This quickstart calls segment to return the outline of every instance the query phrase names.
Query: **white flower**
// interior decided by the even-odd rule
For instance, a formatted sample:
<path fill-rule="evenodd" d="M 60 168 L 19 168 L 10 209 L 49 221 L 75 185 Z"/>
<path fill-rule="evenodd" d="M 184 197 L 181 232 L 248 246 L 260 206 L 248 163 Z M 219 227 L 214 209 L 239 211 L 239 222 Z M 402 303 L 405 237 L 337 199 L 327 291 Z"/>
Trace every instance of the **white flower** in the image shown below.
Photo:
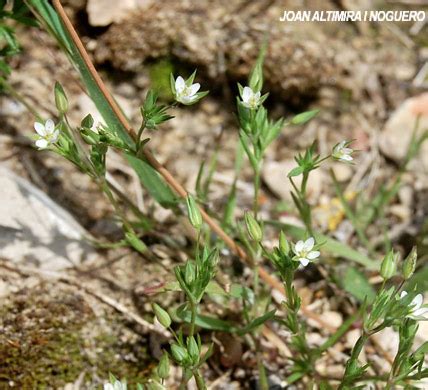
<path fill-rule="evenodd" d="M 422 307 L 423 303 L 423 298 L 422 294 L 419 294 L 414 297 L 410 303 L 411 308 L 410 313 L 406 316 L 408 317 L 416 320 L 428 313 L 428 308 L 426 307 Z M 402 291 L 400 297 L 401 299 L 405 297 L 408 293 L 406 291 Z"/>
<path fill-rule="evenodd" d="M 175 97 L 178 102 L 185 104 L 193 103 L 198 97 L 197 93 L 200 88 L 200 84 L 198 83 L 192 84 L 188 86 L 182 77 L 179 75 L 175 81 Z"/>
<path fill-rule="evenodd" d="M 127 385 L 125 382 L 121 382 L 118 380 L 116 380 L 113 384 L 111 383 L 105 383 L 103 386 L 103 390 L 127 390 Z"/>
<path fill-rule="evenodd" d="M 348 162 L 353 160 L 353 157 L 350 155 L 353 153 L 353 149 L 346 147 L 349 142 L 347 141 L 342 141 L 333 148 L 332 157 L 338 160 Z"/>
<path fill-rule="evenodd" d="M 55 130 L 55 123 L 49 118 L 44 124 L 37 122 L 34 123 L 34 127 L 38 135 L 35 144 L 39 149 L 45 149 L 49 147 L 49 146 L 57 141 L 59 136 L 59 130 Z"/>
<path fill-rule="evenodd" d="M 246 107 L 252 109 L 256 109 L 260 104 L 261 93 L 260 91 L 255 93 L 254 92 L 250 87 L 247 86 L 243 88 L 242 95 L 242 104 Z"/>
<path fill-rule="evenodd" d="M 297 261 L 301 261 L 299 262 L 304 266 L 308 265 L 310 261 L 315 259 L 319 257 L 321 252 L 312 250 L 314 246 L 315 242 L 314 238 L 310 236 L 305 242 L 301 240 L 296 243 L 294 247 L 294 252 L 296 255 Z"/>

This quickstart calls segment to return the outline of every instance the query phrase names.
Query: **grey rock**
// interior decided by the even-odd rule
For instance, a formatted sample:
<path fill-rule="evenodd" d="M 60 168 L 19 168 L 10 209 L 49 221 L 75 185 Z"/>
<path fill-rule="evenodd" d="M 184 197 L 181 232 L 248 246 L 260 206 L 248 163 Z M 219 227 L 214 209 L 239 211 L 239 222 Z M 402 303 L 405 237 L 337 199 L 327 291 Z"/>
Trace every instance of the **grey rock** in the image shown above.
<path fill-rule="evenodd" d="M 407 99 L 399 106 L 386 123 L 380 137 L 379 147 L 382 153 L 398 163 L 402 163 L 405 158 L 415 125 L 417 116 L 420 115 L 419 125 L 417 129 L 417 134 L 421 135 L 424 131 L 428 129 L 428 113 L 427 109 L 428 99 L 428 92 L 420 95 Z M 424 142 L 419 154 L 409 165 L 409 169 L 414 172 L 426 173 L 428 169 L 428 142 Z"/>
<path fill-rule="evenodd" d="M 66 211 L 54 202 L 44 193 L 27 181 L 4 168 L 0 168 L 0 257 L 5 258 L 14 262 L 34 266 L 51 271 L 56 271 L 78 265 L 84 260 L 92 258 L 96 255 L 95 251 L 84 238 L 87 234 L 84 228 Z"/>

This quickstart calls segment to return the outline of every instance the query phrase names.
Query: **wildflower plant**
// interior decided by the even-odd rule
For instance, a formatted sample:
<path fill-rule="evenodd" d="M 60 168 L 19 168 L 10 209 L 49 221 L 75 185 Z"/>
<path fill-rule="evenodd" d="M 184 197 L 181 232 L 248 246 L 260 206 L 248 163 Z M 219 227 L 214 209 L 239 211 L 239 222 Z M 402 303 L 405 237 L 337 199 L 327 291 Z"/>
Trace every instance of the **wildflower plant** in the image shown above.
<path fill-rule="evenodd" d="M 202 337 L 201 331 L 222 331 L 240 338 L 256 356 L 260 389 L 269 389 L 261 337 L 267 323 L 276 327 L 283 327 L 289 336 L 286 342 L 293 354 L 287 366 L 286 384 L 298 382 L 315 385 L 321 388 L 355 389 L 374 382 L 388 389 L 416 384 L 419 379 L 428 377 L 428 369 L 423 365 L 428 345 L 414 346 L 419 321 L 426 320 L 428 311 L 421 294 L 411 289 L 402 289 L 415 273 L 417 260 L 415 248 L 402 263 L 396 251 L 388 251 L 381 262 L 368 260 L 363 256 L 364 262 L 379 272 L 383 283 L 370 300 L 366 297 L 355 312 L 319 346 L 312 346 L 307 339 L 309 325 L 305 320 L 305 311 L 295 283 L 296 274 L 312 269 L 329 268 L 325 261 L 332 242 L 342 250 L 341 255 L 361 259 L 362 255 L 356 251 L 316 232 L 312 220 L 312 206 L 308 199 L 308 183 L 311 173 L 329 160 L 339 163 L 351 163 L 355 157 L 350 141 L 344 140 L 334 146 L 329 154 L 322 156 L 317 152 L 317 145 L 313 143 L 295 157 L 296 165 L 290 172 L 284 172 L 284 181 L 288 178 L 292 187 L 292 197 L 298 214 L 304 225 L 296 239 L 285 229 L 276 232 L 276 241 L 272 248 L 265 243 L 268 222 L 261 219 L 259 196 L 262 166 L 267 148 L 278 138 L 285 127 L 302 125 L 312 119 L 318 111 L 314 109 L 292 117 L 273 120 L 264 104 L 269 95 L 263 91 L 263 64 L 266 47 L 262 49 L 245 86 L 238 84 L 236 100 L 239 131 L 238 161 L 245 154 L 253 172 L 253 198 L 251 210 L 246 210 L 241 220 L 235 220 L 237 182 L 232 186 L 222 221 L 218 222 L 200 206 L 209 199 L 209 183 L 194 196 L 184 189 L 156 159 L 150 150 L 150 140 L 165 122 L 174 119 L 169 110 L 174 104 L 195 105 L 207 94 L 195 80 L 196 71 L 187 78 L 171 75 L 170 84 L 176 103 L 169 105 L 160 103 L 156 91 L 150 90 L 141 105 L 141 125 L 135 133 L 103 85 L 68 22 L 59 1 L 53 1 L 59 16 L 46 0 L 30 0 L 30 7 L 59 42 L 81 73 L 82 79 L 104 118 L 106 124 L 95 124 L 90 113 L 77 126 L 70 123 L 68 98 L 62 86 L 57 83 L 53 89 L 57 114 L 55 119 L 40 118 L 37 114 L 35 125 L 35 147 L 53 152 L 65 158 L 93 180 L 111 203 L 123 228 L 123 243 L 142 253 L 148 253 L 144 235 L 151 227 L 149 216 L 141 212 L 126 195 L 113 185 L 107 176 L 106 155 L 112 148 L 122 153 L 140 178 L 143 185 L 159 204 L 173 208 L 176 213 L 186 210 L 189 221 L 196 233 L 196 241 L 186 262 L 175 265 L 171 273 L 175 280 L 175 289 L 182 297 L 179 307 L 167 308 L 153 301 L 152 310 L 159 325 L 168 330 L 172 336 L 150 378 L 143 378 L 137 389 L 167 389 L 172 364 L 181 368 L 180 389 L 185 389 L 193 378 L 198 389 L 207 389 L 207 382 L 202 370 L 215 349 L 211 339 Z M 387 328 L 397 329 L 400 343 L 389 373 L 374 377 L 368 372 L 369 364 L 362 364 L 359 358 L 370 337 Z M 330 381 L 318 372 L 317 363 L 330 348 L 334 347 L 353 325 L 357 326 L 360 322 L 360 338 L 351 349 L 341 378 Z M 244 261 L 251 275 L 246 284 L 234 284 L 233 289 L 223 288 L 216 279 L 221 272 L 225 244 Z M 201 314 L 214 285 L 227 302 L 235 298 L 239 311 L 234 322 Z M 365 230 L 353 213 L 349 205 L 345 204 L 348 218 L 355 223 L 355 230 L 362 243 L 366 242 Z M 112 376 L 104 386 L 104 390 L 125 390 L 127 383 Z M 282 298 L 278 306 L 270 299 L 271 286 L 280 291 Z M 418 138 L 410 149 L 414 156 L 423 141 Z M 239 238 L 246 250 L 236 243 L 232 234 Z M 219 225 L 228 226 L 230 235 Z"/>

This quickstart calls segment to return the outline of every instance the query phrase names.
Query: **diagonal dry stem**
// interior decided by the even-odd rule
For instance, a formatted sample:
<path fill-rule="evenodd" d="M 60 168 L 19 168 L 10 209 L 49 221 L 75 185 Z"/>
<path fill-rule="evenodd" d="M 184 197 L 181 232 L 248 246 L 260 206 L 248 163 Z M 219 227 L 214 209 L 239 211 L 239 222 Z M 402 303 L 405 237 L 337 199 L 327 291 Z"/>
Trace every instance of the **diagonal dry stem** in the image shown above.
<path fill-rule="evenodd" d="M 137 135 L 108 90 L 94 66 L 86 50 L 59 0 L 53 0 L 53 4 L 60 18 L 83 59 L 96 83 L 119 120 L 132 138 L 136 140 Z M 188 192 L 173 176 L 155 157 L 146 146 L 143 150 L 144 156 L 149 164 L 163 177 L 165 181 L 180 197 L 185 198 Z M 242 261 L 248 264 L 250 260 L 247 254 L 218 224 L 215 220 L 211 218 L 203 208 L 199 207 L 204 220 L 210 227 Z M 260 277 L 265 282 L 272 288 L 279 291 L 284 296 L 284 289 L 282 283 L 263 268 L 259 266 L 258 270 Z M 302 306 L 301 310 L 307 317 L 316 321 L 326 329 L 331 332 L 335 331 L 335 328 L 325 322 L 316 314 L 307 309 Z"/>

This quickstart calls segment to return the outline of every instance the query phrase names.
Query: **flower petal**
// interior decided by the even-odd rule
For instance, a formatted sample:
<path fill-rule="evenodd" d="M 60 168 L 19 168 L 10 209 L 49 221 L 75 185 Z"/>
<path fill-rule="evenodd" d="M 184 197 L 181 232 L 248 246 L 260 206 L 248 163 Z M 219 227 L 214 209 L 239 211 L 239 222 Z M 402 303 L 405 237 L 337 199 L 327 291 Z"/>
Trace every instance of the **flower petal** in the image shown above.
<path fill-rule="evenodd" d="M 59 129 L 55 130 L 51 137 L 51 143 L 55 143 L 58 139 L 59 135 L 59 130 L 57 130 Z"/>
<path fill-rule="evenodd" d="M 340 156 L 340 159 L 343 160 L 348 161 L 352 161 L 353 159 L 353 157 L 347 154 L 344 154 Z"/>
<path fill-rule="evenodd" d="M 306 258 L 299 258 L 299 260 L 302 266 L 306 266 L 311 262 Z"/>
<path fill-rule="evenodd" d="M 182 93 L 186 86 L 185 83 L 184 79 L 180 76 L 178 76 L 175 82 L 175 87 L 177 94 L 178 94 Z"/>
<path fill-rule="evenodd" d="M 342 149 L 343 153 L 348 154 L 349 154 L 353 153 L 353 149 L 349 148 L 344 148 Z"/>
<path fill-rule="evenodd" d="M 420 317 L 424 316 L 427 312 L 428 314 L 428 308 L 424 307 L 426 308 L 420 308 L 416 310 L 413 310 L 412 313 L 413 316 Z"/>
<path fill-rule="evenodd" d="M 55 124 L 52 119 L 48 119 L 45 124 L 45 129 L 47 134 L 52 134 L 54 132 L 55 128 Z"/>
<path fill-rule="evenodd" d="M 320 252 L 318 251 L 312 251 L 308 253 L 306 257 L 310 260 L 313 260 L 319 257 L 320 256 Z"/>
<path fill-rule="evenodd" d="M 198 83 L 194 83 L 196 84 L 192 84 L 190 88 L 190 95 L 192 96 L 196 94 L 200 88 L 200 84 Z"/>
<path fill-rule="evenodd" d="M 46 139 L 42 138 L 40 139 L 38 139 L 35 143 L 36 146 L 40 149 L 46 149 L 49 145 L 49 143 Z"/>
<path fill-rule="evenodd" d="M 46 134 L 45 126 L 41 123 L 37 122 L 34 123 L 34 128 L 37 133 L 41 136 L 45 136 Z"/>
<path fill-rule="evenodd" d="M 242 95 L 242 100 L 246 103 L 248 103 L 249 100 L 253 95 L 254 94 L 251 88 L 246 86 L 247 87 L 244 87 Z"/>
<path fill-rule="evenodd" d="M 192 95 L 194 96 L 182 96 L 176 100 L 184 104 L 188 104 L 196 100 L 197 99 L 197 95 Z"/>
<path fill-rule="evenodd" d="M 298 254 L 303 250 L 304 246 L 304 242 L 301 240 L 299 240 L 295 245 L 294 250 L 296 254 Z"/>
<path fill-rule="evenodd" d="M 408 293 L 407 292 L 403 290 L 400 295 L 400 299 L 403 299 Z"/>
<path fill-rule="evenodd" d="M 412 312 L 416 311 L 417 310 L 422 306 L 423 302 L 423 298 L 422 294 L 419 294 L 415 296 L 411 302 L 411 304 L 413 307 Z"/>
<path fill-rule="evenodd" d="M 311 251 L 314 246 L 315 242 L 314 238 L 312 237 L 311 237 L 307 239 L 304 244 L 304 250 L 309 251 Z"/>

